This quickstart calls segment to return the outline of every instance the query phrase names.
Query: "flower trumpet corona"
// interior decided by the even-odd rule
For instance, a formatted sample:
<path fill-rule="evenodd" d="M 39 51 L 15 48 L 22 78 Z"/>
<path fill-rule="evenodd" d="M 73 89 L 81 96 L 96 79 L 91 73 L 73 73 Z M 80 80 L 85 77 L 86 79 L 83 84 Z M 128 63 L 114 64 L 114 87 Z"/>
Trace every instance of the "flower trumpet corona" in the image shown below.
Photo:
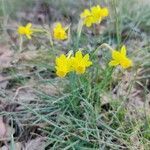
<path fill-rule="evenodd" d="M 112 59 L 109 63 L 109 66 L 115 66 L 119 65 L 124 69 L 126 69 L 132 66 L 133 64 L 132 60 L 127 57 L 126 54 L 126 47 L 124 46 L 123 45 L 120 51 L 121 52 L 114 50 L 112 52 Z"/>
<path fill-rule="evenodd" d="M 32 33 L 33 35 L 33 30 L 31 29 L 32 25 L 33 24 L 29 23 L 25 26 L 19 26 L 18 28 L 18 32 L 20 35 L 24 35 L 29 39 L 31 39 Z"/>
<path fill-rule="evenodd" d="M 58 22 L 55 26 L 53 30 L 53 35 L 54 39 L 59 40 L 65 40 L 69 37 L 68 36 L 66 32 L 67 29 L 62 26 L 62 24 Z"/>

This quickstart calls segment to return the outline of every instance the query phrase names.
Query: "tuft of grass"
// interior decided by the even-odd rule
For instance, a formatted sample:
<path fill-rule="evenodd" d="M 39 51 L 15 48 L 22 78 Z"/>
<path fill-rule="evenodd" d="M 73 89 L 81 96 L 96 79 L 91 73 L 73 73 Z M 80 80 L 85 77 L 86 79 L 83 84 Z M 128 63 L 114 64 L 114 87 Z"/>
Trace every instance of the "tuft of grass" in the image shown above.
<path fill-rule="evenodd" d="M 150 93 L 148 87 L 145 83 L 145 80 L 149 80 L 149 43 L 148 39 L 149 35 L 149 23 L 150 7 L 143 4 L 142 6 L 134 0 L 127 1 L 121 0 L 104 0 L 105 4 L 109 6 L 111 14 L 107 23 L 103 22 L 107 29 L 100 35 L 95 33 L 96 30 L 92 31 L 93 30 L 87 31 L 84 27 L 80 39 L 77 39 L 77 33 L 71 30 L 72 40 L 64 49 L 66 54 L 70 49 L 74 51 L 79 48 L 83 48 L 87 52 L 92 53 L 97 47 L 106 42 L 110 44 L 115 48 L 124 44 L 128 44 L 132 58 L 135 58 L 135 67 L 133 71 L 129 70 L 134 76 L 141 69 L 145 71 L 138 76 L 139 77 L 134 77 L 132 81 L 127 81 L 129 86 L 125 90 L 125 95 L 118 95 L 114 91 L 115 88 L 121 84 L 126 73 L 117 71 L 119 74 L 117 80 L 114 79 L 115 70 L 107 66 L 111 53 L 106 49 L 101 49 L 94 55 L 91 54 L 94 66 L 90 68 L 84 76 L 77 76 L 73 73 L 64 79 L 59 79 L 54 76 L 50 78 L 46 75 L 54 72 L 54 67 L 48 62 L 54 62 L 55 57 L 51 55 L 52 48 L 47 43 L 43 43 L 50 49 L 45 51 L 40 47 L 37 49 L 40 53 L 37 58 L 27 63 L 28 66 L 32 65 L 36 67 L 37 71 L 42 69 L 42 72 L 37 72 L 32 76 L 35 81 L 32 88 L 36 97 L 31 103 L 17 101 L 13 101 L 9 94 L 7 98 L 12 104 L 17 103 L 21 108 L 17 111 L 10 111 L 4 110 L 0 112 L 0 115 L 4 116 L 7 118 L 13 118 L 15 124 L 19 124 L 20 133 L 24 125 L 33 126 L 44 124 L 44 127 L 39 128 L 41 133 L 47 136 L 46 149 L 82 150 L 115 149 L 148 149 L 150 146 L 150 123 L 149 114 L 142 118 L 138 117 L 134 118 L 130 112 L 127 104 L 128 102 L 130 93 L 137 82 L 141 82 L 146 94 Z M 80 2 L 65 0 L 57 1 L 51 0 L 53 1 L 44 1 L 56 8 L 60 8 L 59 11 L 64 16 L 69 18 L 68 14 L 73 8 L 78 12 L 78 16 L 73 19 L 75 25 L 79 17 L 79 11 L 84 9 L 84 5 L 88 6 L 101 3 L 101 1 L 97 0 L 87 2 L 87 4 L 82 4 Z M 4 17 L 9 16 L 11 19 L 11 13 L 19 11 L 26 6 L 33 7 L 34 2 L 29 0 L 21 1 L 17 0 L 9 1 L 2 0 L 2 5 L 0 12 Z M 48 94 L 41 89 L 40 85 L 55 86 L 59 91 L 56 95 Z M 28 84 L 28 80 L 26 78 L 18 77 L 13 79 L 11 85 L 19 86 Z M 17 69 L 11 70 L 6 70 L 10 75 L 14 76 L 19 72 Z M 141 39 L 139 43 L 142 43 L 141 48 L 132 44 L 133 39 L 137 45 L 138 43 L 137 38 Z M 16 138 L 12 136 L 11 141 L 11 145 L 13 149 Z M 52 49 L 56 51 L 62 50 L 59 46 Z M 1 27 L 6 30 L 4 23 Z M 28 140 L 29 133 L 25 136 Z M 133 139 L 135 136 L 138 140 Z M 19 68 L 22 64 L 18 64 Z M 144 47 L 142 42 L 142 41 L 144 41 Z M 57 20 L 57 18 L 52 19 Z"/>

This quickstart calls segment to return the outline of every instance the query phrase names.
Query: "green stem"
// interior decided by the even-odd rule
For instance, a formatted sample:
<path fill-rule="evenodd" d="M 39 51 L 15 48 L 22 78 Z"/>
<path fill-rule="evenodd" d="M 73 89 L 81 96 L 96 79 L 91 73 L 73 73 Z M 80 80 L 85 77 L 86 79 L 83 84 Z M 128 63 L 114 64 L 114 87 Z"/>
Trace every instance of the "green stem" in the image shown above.
<path fill-rule="evenodd" d="M 77 39 L 76 48 L 78 48 L 81 35 L 83 26 L 83 21 L 81 19 L 78 24 L 77 33 Z"/>
<path fill-rule="evenodd" d="M 100 48 L 107 48 L 112 51 L 113 51 L 113 48 L 106 43 L 104 43 L 102 44 L 96 48 L 97 49 L 93 52 L 93 56 Z"/>
<path fill-rule="evenodd" d="M 119 46 L 121 42 L 121 37 L 120 39 L 121 35 L 121 34 L 119 26 L 119 22 L 120 24 L 119 19 L 118 15 L 119 17 L 119 15 L 117 11 L 117 7 L 116 9 L 117 4 L 116 0 L 112 0 L 113 2 L 114 11 L 115 15 L 115 24 L 117 37 L 117 42 Z"/>

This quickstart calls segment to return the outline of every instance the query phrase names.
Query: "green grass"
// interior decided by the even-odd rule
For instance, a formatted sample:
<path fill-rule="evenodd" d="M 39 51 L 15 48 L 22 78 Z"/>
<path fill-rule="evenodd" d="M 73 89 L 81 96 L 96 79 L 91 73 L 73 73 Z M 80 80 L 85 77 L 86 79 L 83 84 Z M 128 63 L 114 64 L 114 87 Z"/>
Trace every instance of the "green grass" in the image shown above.
<path fill-rule="evenodd" d="M 15 64 L 15 68 L 11 68 L 1 71 L 12 77 L 11 87 L 13 90 L 17 87 L 28 86 L 37 97 L 30 103 L 23 101 L 13 101 L 13 96 L 6 93 L 8 89 L 3 94 L 5 98 L 4 103 L 17 104 L 22 107 L 17 111 L 13 111 L 4 110 L 0 112 L 0 116 L 4 116 L 9 120 L 13 120 L 15 124 L 19 125 L 20 133 L 25 124 L 28 127 L 44 124 L 44 127 L 38 130 L 47 137 L 46 148 L 53 150 L 96 150 L 100 149 L 104 150 L 111 149 L 117 150 L 122 149 L 143 149 L 148 150 L 150 146 L 150 115 L 147 111 L 145 105 L 148 104 L 149 85 L 150 48 L 149 33 L 150 21 L 150 6 L 138 3 L 134 0 L 127 1 L 121 0 L 108 0 L 102 1 L 96 0 L 87 2 L 88 6 L 105 2 L 110 10 L 110 16 L 107 21 L 102 23 L 106 28 L 101 35 L 97 34 L 91 33 L 84 27 L 80 39 L 77 39 L 77 35 L 76 31 L 71 30 L 72 41 L 66 45 L 55 45 L 54 49 L 58 54 L 63 51 L 67 53 L 71 50 L 75 51 L 79 48 L 83 48 L 85 52 L 89 52 L 93 62 L 94 66 L 90 67 L 84 75 L 76 75 L 73 73 L 69 75 L 64 79 L 57 78 L 54 73 L 54 68 L 53 63 L 55 58 L 51 54 L 53 51 L 46 39 L 33 40 L 36 51 L 38 51 L 38 57 L 30 61 Z M 95 54 L 91 53 L 104 43 L 108 43 L 114 48 L 119 48 L 122 44 L 126 44 L 129 50 L 129 57 L 133 58 L 134 64 L 133 68 L 125 72 L 121 70 L 111 68 L 107 65 L 112 55 L 107 48 L 102 48 Z M 11 1 L 7 0 L 1 0 L 0 16 L 5 16 L 1 21 L 2 38 L 7 33 L 6 17 L 16 19 L 17 13 L 28 6 L 27 9 L 32 10 L 34 2 L 29 0 L 23 1 L 15 0 Z M 74 10 L 76 15 L 73 19 L 72 26 L 76 26 L 80 13 L 85 7 L 81 1 L 76 2 L 71 0 L 51 1 L 46 0 L 58 11 L 58 18 L 66 16 Z M 134 88 L 141 91 L 142 95 L 142 102 L 144 106 L 141 111 L 136 104 L 130 103 L 134 98 L 138 100 L 136 96 L 131 98 Z M 56 94 L 47 93 L 41 86 L 55 87 L 58 90 Z M 32 66 L 36 66 L 36 70 L 31 73 L 31 79 L 25 78 Z M 11 146 L 14 150 L 14 144 L 19 138 L 11 136 Z M 24 51 L 30 51 L 30 44 L 28 40 L 24 46 Z M 18 53 L 18 50 L 14 49 L 15 53 Z M 51 20 L 58 20 L 55 17 Z M 130 79 L 126 81 L 125 77 Z M 29 136 L 28 133 L 23 136 Z M 32 80 L 31 84 L 28 80 Z M 24 73 L 25 68 L 27 73 Z M 131 107 L 127 107 L 131 104 Z"/>

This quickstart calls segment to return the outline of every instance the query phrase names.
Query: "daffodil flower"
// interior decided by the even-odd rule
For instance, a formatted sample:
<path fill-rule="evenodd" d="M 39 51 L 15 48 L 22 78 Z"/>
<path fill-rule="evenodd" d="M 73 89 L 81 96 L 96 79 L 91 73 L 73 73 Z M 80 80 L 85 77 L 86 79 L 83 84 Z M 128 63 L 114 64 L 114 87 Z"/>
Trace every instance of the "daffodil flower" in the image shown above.
<path fill-rule="evenodd" d="M 126 47 L 124 46 L 123 45 L 120 51 L 121 52 L 114 50 L 112 52 L 112 59 L 109 63 L 109 66 L 116 66 L 120 65 L 122 68 L 126 69 L 132 66 L 133 64 L 132 60 L 127 57 L 126 54 Z"/>
<path fill-rule="evenodd" d="M 71 71 L 71 59 L 66 57 L 63 53 L 61 56 L 56 58 L 55 63 L 56 61 L 56 68 L 55 66 L 56 70 L 56 74 L 60 77 L 65 77 L 67 74 L 68 73 Z"/>
<path fill-rule="evenodd" d="M 59 40 L 65 40 L 69 37 L 68 36 L 66 31 L 67 29 L 63 27 L 61 23 L 58 22 L 55 26 L 53 30 L 53 35 L 54 39 Z"/>
<path fill-rule="evenodd" d="M 18 32 L 20 35 L 24 35 L 29 39 L 31 39 L 32 33 L 33 35 L 33 30 L 31 29 L 32 25 L 33 24 L 29 23 L 25 26 L 19 26 L 18 28 Z"/>
<path fill-rule="evenodd" d="M 98 5 L 96 6 L 91 7 L 91 13 L 93 17 L 93 23 L 100 23 L 103 18 L 108 16 L 109 12 L 108 14 L 108 9 L 106 8 L 102 8 Z"/>
<path fill-rule="evenodd" d="M 87 54 L 84 56 L 83 56 L 81 51 L 80 50 L 75 53 L 75 57 L 70 58 L 72 59 L 72 63 L 71 61 L 73 70 L 75 70 L 77 74 L 81 74 L 85 73 L 86 68 L 92 65 L 92 63 L 89 59 L 89 54 Z"/>
<path fill-rule="evenodd" d="M 94 6 L 90 8 L 90 10 L 88 9 L 86 9 L 80 14 L 80 18 L 83 20 L 83 24 L 88 27 L 90 27 L 94 24 L 100 23 L 102 19 L 103 19 L 109 15 L 109 11 L 108 11 L 107 7 L 101 8 L 101 6 L 99 5 L 95 6 Z"/>
<path fill-rule="evenodd" d="M 56 67 L 55 65 L 56 70 L 56 74 L 60 77 L 64 77 L 68 74 L 67 73 L 75 71 L 77 74 L 81 74 L 85 73 L 87 67 L 91 66 L 92 64 L 92 63 L 89 59 L 89 54 L 87 54 L 84 56 L 83 56 L 81 51 L 80 50 L 78 51 L 74 54 L 76 55 L 71 57 L 72 52 L 71 54 L 70 52 L 67 58 L 63 53 L 60 57 L 57 57 L 55 61 L 56 63 Z"/>
<path fill-rule="evenodd" d="M 91 13 L 88 9 L 86 9 L 83 11 L 84 12 L 80 14 L 81 19 L 83 19 L 83 24 L 88 27 L 91 27 L 93 23 L 93 17 Z"/>

